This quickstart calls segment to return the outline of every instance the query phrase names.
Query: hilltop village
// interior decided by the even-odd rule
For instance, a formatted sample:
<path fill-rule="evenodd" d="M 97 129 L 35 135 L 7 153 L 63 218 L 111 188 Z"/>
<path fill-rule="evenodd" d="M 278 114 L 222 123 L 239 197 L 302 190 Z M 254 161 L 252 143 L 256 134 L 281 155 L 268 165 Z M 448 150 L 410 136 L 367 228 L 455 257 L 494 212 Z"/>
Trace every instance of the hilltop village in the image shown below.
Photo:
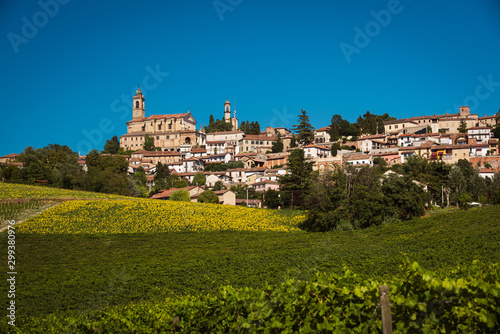
<path fill-rule="evenodd" d="M 313 130 L 313 136 L 308 144 L 296 141 L 292 130 L 282 127 L 267 127 L 262 131 L 251 133 L 240 128 L 246 123 L 240 123 L 229 101 L 225 101 L 221 122 L 226 123 L 230 131 L 207 131 L 206 127 L 199 126 L 194 116 L 189 110 L 185 113 L 146 116 L 145 98 L 139 87 L 133 99 L 132 119 L 126 123 L 128 132 L 119 137 L 119 147 L 130 154 L 125 156 L 128 163 L 127 172 L 132 177 L 139 169 L 146 174 L 148 192 L 155 186 L 155 173 L 159 163 L 166 165 L 171 173 L 192 186 L 185 188 L 194 202 L 204 189 L 196 185 L 192 185 L 196 174 L 203 173 L 206 187 L 212 187 L 219 182 L 225 189 L 215 191 L 221 203 L 233 205 L 244 203 L 250 206 L 261 207 L 261 200 L 239 199 L 228 189 L 234 185 L 245 185 L 259 192 L 280 189 L 279 177 L 287 174 L 287 165 L 291 152 L 298 148 L 304 149 L 305 158 L 312 163 L 313 170 L 325 170 L 336 164 L 373 165 L 380 161 L 389 166 L 405 163 L 410 156 L 418 156 L 431 161 L 438 160 L 452 165 L 465 158 L 474 166 L 485 166 L 478 171 L 481 177 L 491 177 L 500 170 L 499 139 L 494 137 L 497 116 L 480 116 L 470 113 L 469 106 L 462 106 L 454 114 L 416 116 L 409 118 L 387 120 L 377 127 L 377 134 L 354 136 L 342 136 L 336 140 L 331 140 L 330 125 Z M 18 154 L 11 154 L 0 158 L 0 163 L 22 167 L 24 163 L 16 161 Z M 152 198 L 167 199 L 178 188 L 172 187 L 155 194 Z M 240 167 L 221 170 L 210 168 L 210 164 L 222 164 Z M 89 170 L 84 156 L 79 156 L 79 162 L 84 172 Z M 145 149 L 147 137 L 153 143 L 149 149 Z"/>

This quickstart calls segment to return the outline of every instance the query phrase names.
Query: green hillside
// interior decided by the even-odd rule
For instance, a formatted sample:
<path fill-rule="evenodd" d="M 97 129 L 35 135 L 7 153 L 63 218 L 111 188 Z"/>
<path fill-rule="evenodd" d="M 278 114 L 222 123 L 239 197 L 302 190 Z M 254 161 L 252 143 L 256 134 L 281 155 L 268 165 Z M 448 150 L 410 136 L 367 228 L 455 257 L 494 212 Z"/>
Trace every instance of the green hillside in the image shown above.
<path fill-rule="evenodd" d="M 457 212 L 362 230 L 333 233 L 277 232 L 243 232 L 239 231 L 105 234 L 52 234 L 18 233 L 16 237 L 17 270 L 24 278 L 19 281 L 16 297 L 22 316 L 43 316 L 55 312 L 74 312 L 82 314 L 108 306 L 121 305 L 144 301 L 156 301 L 189 294 L 215 293 L 223 285 L 259 288 L 265 283 L 278 284 L 290 278 L 305 280 L 313 279 L 315 273 L 341 274 L 346 266 L 363 277 L 381 280 L 401 275 L 399 267 L 406 255 L 411 261 L 417 261 L 424 267 L 444 274 L 458 265 L 467 268 L 475 258 L 486 264 L 500 262 L 500 205 L 463 212 Z M 2 260 L 6 261 L 6 232 L 1 235 L 3 247 Z"/>

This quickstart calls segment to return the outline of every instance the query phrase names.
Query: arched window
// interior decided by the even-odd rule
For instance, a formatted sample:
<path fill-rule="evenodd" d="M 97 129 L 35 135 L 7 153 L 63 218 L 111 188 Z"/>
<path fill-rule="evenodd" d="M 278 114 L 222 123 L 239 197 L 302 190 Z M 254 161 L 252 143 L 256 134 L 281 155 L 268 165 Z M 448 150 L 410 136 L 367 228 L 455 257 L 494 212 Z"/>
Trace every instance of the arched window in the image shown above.
<path fill-rule="evenodd" d="M 191 138 L 187 137 L 185 139 L 185 143 L 188 144 L 192 143 L 191 142 Z"/>
<path fill-rule="evenodd" d="M 139 101 L 136 101 L 136 108 L 139 108 Z"/>

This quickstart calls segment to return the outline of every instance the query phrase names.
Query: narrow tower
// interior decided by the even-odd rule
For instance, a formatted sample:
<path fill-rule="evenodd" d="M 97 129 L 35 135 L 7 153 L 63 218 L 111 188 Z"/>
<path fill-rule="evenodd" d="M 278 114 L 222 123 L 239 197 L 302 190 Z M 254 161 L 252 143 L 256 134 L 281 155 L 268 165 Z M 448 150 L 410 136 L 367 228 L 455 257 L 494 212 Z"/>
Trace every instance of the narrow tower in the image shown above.
<path fill-rule="evenodd" d="M 133 119 L 142 118 L 146 117 L 145 116 L 145 99 L 138 85 L 138 90 L 137 88 L 136 94 L 133 98 Z"/>
<path fill-rule="evenodd" d="M 230 104 L 229 100 L 226 100 L 224 106 L 224 118 L 225 122 L 230 123 L 231 115 L 230 108 L 231 104 Z"/>

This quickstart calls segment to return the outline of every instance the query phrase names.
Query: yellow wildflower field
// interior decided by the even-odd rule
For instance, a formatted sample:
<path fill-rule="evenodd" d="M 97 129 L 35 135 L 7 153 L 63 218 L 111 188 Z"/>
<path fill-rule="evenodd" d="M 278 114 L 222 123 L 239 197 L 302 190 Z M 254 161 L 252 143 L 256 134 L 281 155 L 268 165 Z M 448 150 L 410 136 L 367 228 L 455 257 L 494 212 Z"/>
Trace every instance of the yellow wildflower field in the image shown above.
<path fill-rule="evenodd" d="M 28 233 L 84 233 L 88 234 L 107 233 L 135 233 L 197 231 L 222 231 L 226 230 L 249 231 L 298 231 L 297 224 L 305 219 L 305 215 L 298 212 L 289 217 L 272 210 L 257 209 L 213 204 L 206 204 L 183 202 L 139 199 L 133 200 L 87 201 L 83 200 L 65 202 L 38 215 L 26 221 L 18 226 L 17 231 Z"/>
<path fill-rule="evenodd" d="M 58 198 L 96 198 L 105 199 L 130 198 L 130 197 L 108 194 L 90 192 L 73 190 L 62 189 L 39 186 L 8 183 L 0 182 L 0 199 L 21 198 L 49 198 L 53 199 Z"/>

